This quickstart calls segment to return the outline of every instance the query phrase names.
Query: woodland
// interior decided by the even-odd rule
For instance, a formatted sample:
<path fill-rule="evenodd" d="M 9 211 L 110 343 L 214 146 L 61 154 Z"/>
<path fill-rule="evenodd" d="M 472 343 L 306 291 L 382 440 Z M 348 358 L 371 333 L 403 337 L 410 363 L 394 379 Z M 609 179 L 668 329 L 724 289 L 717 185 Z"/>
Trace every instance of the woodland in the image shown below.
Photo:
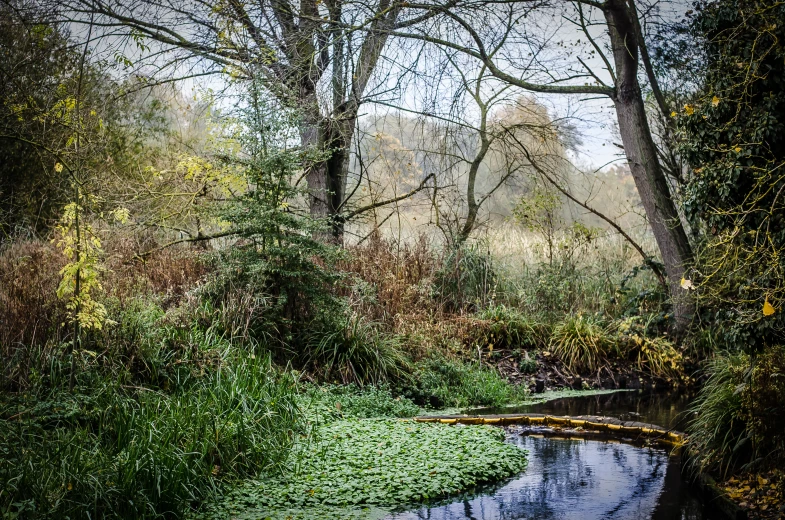
<path fill-rule="evenodd" d="M 620 390 L 690 396 L 685 418 L 685 475 L 697 482 L 708 477 L 748 518 L 785 518 L 785 5 L 776 0 L 236 0 L 0 0 L 0 515 L 4 518 L 378 518 L 404 507 L 452 498 L 524 473 L 533 455 L 506 441 L 501 427 L 415 422 L 417 416 L 526 403 L 541 393 Z"/>

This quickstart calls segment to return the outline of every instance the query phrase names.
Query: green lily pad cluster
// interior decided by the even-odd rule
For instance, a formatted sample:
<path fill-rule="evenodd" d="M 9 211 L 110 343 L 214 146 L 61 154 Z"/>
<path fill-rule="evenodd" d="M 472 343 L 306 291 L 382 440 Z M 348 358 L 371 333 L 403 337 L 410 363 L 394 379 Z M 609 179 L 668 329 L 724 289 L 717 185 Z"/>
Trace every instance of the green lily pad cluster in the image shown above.
<path fill-rule="evenodd" d="M 319 428 L 309 444 L 293 455 L 293 470 L 282 476 L 263 480 L 248 481 L 226 494 L 223 502 L 209 516 L 216 517 L 277 518 L 281 515 L 299 518 L 297 511 L 343 508 L 344 515 L 354 511 L 350 517 L 365 509 L 369 515 L 375 506 L 394 507 L 432 500 L 469 490 L 482 483 L 494 482 L 516 474 L 526 467 L 526 451 L 505 442 L 503 430 L 485 426 L 457 426 L 390 419 L 366 420 L 340 420 Z"/>

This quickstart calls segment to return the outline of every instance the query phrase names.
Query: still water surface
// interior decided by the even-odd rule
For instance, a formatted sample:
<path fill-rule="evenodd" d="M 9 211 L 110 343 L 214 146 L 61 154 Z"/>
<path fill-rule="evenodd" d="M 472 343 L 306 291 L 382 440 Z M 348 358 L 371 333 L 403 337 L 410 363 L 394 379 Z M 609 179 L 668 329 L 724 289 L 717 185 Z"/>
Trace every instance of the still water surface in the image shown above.
<path fill-rule="evenodd" d="M 389 520 L 415 520 L 420 519 L 443 520 L 539 519 L 590 520 L 598 519 L 633 520 L 711 520 L 699 501 L 681 479 L 680 458 L 659 447 L 645 447 L 612 441 L 562 439 L 512 432 L 507 440 L 529 451 L 529 465 L 523 473 L 507 482 L 446 503 L 436 504 L 390 515 Z M 683 424 L 683 411 L 688 401 L 686 397 L 625 392 L 593 396 L 566 398 L 516 409 L 474 411 L 470 413 L 508 413 L 525 412 L 561 415 L 603 415 L 656 424 L 676 429 Z"/>

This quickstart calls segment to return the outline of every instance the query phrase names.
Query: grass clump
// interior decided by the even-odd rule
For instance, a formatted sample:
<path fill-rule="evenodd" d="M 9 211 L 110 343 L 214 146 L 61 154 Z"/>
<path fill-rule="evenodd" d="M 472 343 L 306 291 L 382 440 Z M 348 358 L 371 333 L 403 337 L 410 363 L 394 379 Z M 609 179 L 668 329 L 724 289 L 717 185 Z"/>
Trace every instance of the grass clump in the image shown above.
<path fill-rule="evenodd" d="M 286 516 L 295 517 L 291 510 L 306 508 L 321 511 L 324 506 L 333 507 L 397 506 L 431 500 L 468 490 L 480 484 L 500 480 L 522 471 L 526 465 L 526 451 L 504 442 L 504 432 L 491 427 L 467 427 L 386 419 L 339 421 L 318 429 L 311 444 L 293 456 L 299 469 L 281 477 L 262 481 L 250 481 L 227 494 L 218 511 L 210 517 L 235 518 L 239 512 L 248 517 L 277 517 L 276 512 L 285 511 Z"/>
<path fill-rule="evenodd" d="M 534 348 L 542 346 L 547 342 L 547 326 L 523 314 L 515 309 L 502 304 L 485 308 L 476 314 L 477 319 L 472 321 L 471 328 L 467 334 L 469 342 L 482 348 L 491 347 L 496 350 L 503 349 L 517 349 Z"/>
<path fill-rule="evenodd" d="M 576 316 L 568 316 L 554 328 L 550 343 L 552 352 L 561 360 L 568 369 L 577 372 L 597 370 L 609 352 L 613 344 L 612 337 L 602 323 L 593 318 L 580 315 Z"/>
<path fill-rule="evenodd" d="M 373 323 L 355 315 L 338 318 L 335 324 L 328 329 L 312 335 L 306 342 L 306 365 L 327 381 L 362 384 L 378 384 L 401 375 L 408 362 L 400 348 L 400 339 L 396 336 L 384 334 Z"/>
<path fill-rule="evenodd" d="M 693 467 L 701 471 L 712 470 L 725 474 L 745 458 L 745 445 L 748 441 L 743 413 L 742 391 L 746 372 L 749 366 L 749 357 L 743 353 L 720 355 L 708 363 L 706 371 L 709 376 L 689 412 L 693 417 L 688 426 L 689 442 Z"/>

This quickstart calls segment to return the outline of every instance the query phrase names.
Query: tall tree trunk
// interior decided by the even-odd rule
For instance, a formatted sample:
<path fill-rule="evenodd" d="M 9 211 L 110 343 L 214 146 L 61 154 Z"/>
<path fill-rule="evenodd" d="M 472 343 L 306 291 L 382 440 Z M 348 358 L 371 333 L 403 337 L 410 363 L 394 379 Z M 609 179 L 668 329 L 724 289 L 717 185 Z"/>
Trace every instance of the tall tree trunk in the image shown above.
<path fill-rule="evenodd" d="M 667 275 L 670 293 L 674 308 L 675 332 L 679 334 L 683 333 L 694 311 L 694 306 L 680 283 L 692 259 L 691 248 L 670 193 L 665 175 L 658 160 L 657 151 L 647 119 L 641 90 L 638 80 L 638 46 L 632 14 L 623 0 L 607 0 L 605 14 L 609 30 L 616 71 L 616 90 L 613 99 L 616 109 L 620 132 L 630 169 L 660 251 Z"/>
<path fill-rule="evenodd" d="M 310 148 L 328 154 L 325 158 L 307 165 L 306 180 L 310 197 L 310 213 L 313 218 L 328 221 L 329 229 L 323 236 L 324 240 L 340 245 L 343 243 L 344 225 L 340 212 L 346 193 L 346 179 L 349 163 L 349 149 L 357 117 L 356 113 L 342 113 L 336 118 L 322 117 L 316 109 L 306 116 L 301 132 L 301 143 L 304 149 Z"/>

